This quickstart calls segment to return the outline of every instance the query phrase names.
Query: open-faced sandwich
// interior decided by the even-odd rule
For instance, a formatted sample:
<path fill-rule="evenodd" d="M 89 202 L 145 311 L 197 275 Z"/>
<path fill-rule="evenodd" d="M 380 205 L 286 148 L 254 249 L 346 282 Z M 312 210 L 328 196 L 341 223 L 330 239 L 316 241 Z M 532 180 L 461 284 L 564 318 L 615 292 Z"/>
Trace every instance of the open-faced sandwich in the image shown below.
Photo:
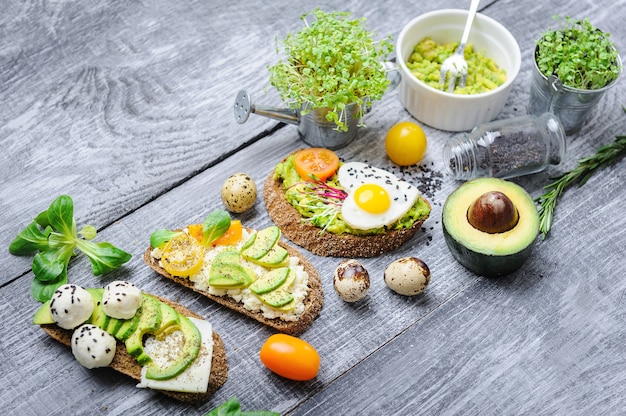
<path fill-rule="evenodd" d="M 254 319 L 281 332 L 296 335 L 307 329 L 319 314 L 323 303 L 323 292 L 320 278 L 315 268 L 298 250 L 282 242 L 280 229 L 274 225 L 258 231 L 243 226 L 239 220 L 232 220 L 226 211 L 217 210 L 210 213 L 202 224 L 192 224 L 180 230 L 157 230 L 151 235 L 149 247 L 144 254 L 144 261 L 158 273 L 207 297 L 220 304 Z"/>
<path fill-rule="evenodd" d="M 177 303 L 143 292 L 131 283 L 123 281 L 115 281 L 102 288 L 84 288 L 71 284 L 63 285 L 56 290 L 51 300 L 42 304 L 35 314 L 33 321 L 52 337 L 71 348 L 73 354 L 79 363 L 88 368 L 109 367 L 138 381 L 138 387 L 154 389 L 178 400 L 188 402 L 203 402 L 226 382 L 228 369 L 226 354 L 221 337 L 213 331 L 211 323 Z"/>
<path fill-rule="evenodd" d="M 278 164 L 264 183 L 263 195 L 268 212 L 271 218 L 289 240 L 320 256 L 351 257 L 372 257 L 394 250 L 413 237 L 430 214 L 431 206 L 415 186 L 386 171 L 361 162 L 341 162 L 335 153 L 328 149 L 311 148 L 294 151 Z"/>

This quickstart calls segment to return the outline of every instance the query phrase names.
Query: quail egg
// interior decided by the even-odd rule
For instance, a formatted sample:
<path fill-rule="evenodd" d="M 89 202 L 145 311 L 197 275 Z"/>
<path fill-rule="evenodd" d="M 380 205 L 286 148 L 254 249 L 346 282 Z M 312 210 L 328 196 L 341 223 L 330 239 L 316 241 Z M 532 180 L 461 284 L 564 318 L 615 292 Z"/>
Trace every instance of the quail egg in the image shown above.
<path fill-rule="evenodd" d="M 255 203 L 257 196 L 257 187 L 250 175 L 243 173 L 236 173 L 226 179 L 221 188 L 221 196 L 224 206 L 230 211 L 236 213 L 242 213 L 251 208 Z"/>
<path fill-rule="evenodd" d="M 333 281 L 335 290 L 342 299 L 347 302 L 356 302 L 364 298 L 368 291 L 370 286 L 370 279 L 367 270 L 356 260 L 349 259 L 341 262 L 336 268 Z"/>
<path fill-rule="evenodd" d="M 423 293 L 430 281 L 430 271 L 426 263 L 420 259 L 413 257 L 404 257 L 396 260 L 389 264 L 384 273 L 384 281 L 389 288 L 400 295 L 411 296 Z"/>

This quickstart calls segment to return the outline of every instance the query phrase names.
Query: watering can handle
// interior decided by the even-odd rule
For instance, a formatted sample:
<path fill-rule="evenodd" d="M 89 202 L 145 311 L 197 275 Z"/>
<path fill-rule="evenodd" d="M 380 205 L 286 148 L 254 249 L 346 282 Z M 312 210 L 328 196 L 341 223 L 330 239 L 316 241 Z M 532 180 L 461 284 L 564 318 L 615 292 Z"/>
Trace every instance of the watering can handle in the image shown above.
<path fill-rule="evenodd" d="M 388 61 L 382 63 L 382 65 L 387 74 L 387 78 L 389 79 L 390 83 L 387 88 L 387 92 L 389 92 L 396 88 L 399 84 L 401 80 L 401 75 L 399 71 L 398 67 L 395 63 Z"/>
<path fill-rule="evenodd" d="M 252 102 L 249 94 L 244 90 L 240 90 L 236 96 L 234 106 L 234 114 L 236 121 L 240 124 L 245 123 L 248 119 L 250 114 L 253 113 L 264 116 L 284 122 L 298 125 L 298 116 L 295 110 L 284 108 L 276 108 L 255 106 Z"/>

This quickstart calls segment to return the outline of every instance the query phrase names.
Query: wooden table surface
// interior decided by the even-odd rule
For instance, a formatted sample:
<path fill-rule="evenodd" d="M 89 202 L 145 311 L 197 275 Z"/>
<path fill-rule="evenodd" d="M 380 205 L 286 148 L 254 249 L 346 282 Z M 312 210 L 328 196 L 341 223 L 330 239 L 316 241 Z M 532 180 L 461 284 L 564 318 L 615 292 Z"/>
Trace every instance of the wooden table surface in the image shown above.
<path fill-rule="evenodd" d="M 312 382 L 292 382 L 273 375 L 258 360 L 259 347 L 272 332 L 154 274 L 141 259 L 152 231 L 202 221 L 207 213 L 222 206 L 218 189 L 229 175 L 245 170 L 260 187 L 276 162 L 293 150 L 304 146 L 294 127 L 254 114 L 243 126 L 235 122 L 232 107 L 237 90 L 247 89 L 257 104 L 282 106 L 268 85 L 267 65 L 276 62 L 274 39 L 301 28 L 300 16 L 316 7 L 311 2 L 282 0 L 245 2 L 136 0 L 120 2 L 66 1 L 4 2 L 0 22 L 0 237 L 4 272 L 0 274 L 0 371 L 3 381 L 0 402 L 3 415 L 133 414 L 150 415 L 202 415 L 234 395 L 246 410 L 264 409 L 292 415 L 415 415 L 614 415 L 626 412 L 626 194 L 624 160 L 601 171 L 580 189 L 569 189 L 558 203 L 553 229 L 523 268 L 506 278 L 488 279 L 469 273 L 453 259 L 442 237 L 441 212 L 444 199 L 460 184 L 444 176 L 441 148 L 451 134 L 424 126 L 430 144 L 422 164 L 404 171 L 432 203 L 433 210 L 422 231 L 397 251 L 362 261 L 373 281 L 368 298 L 357 304 L 344 303 L 333 290 L 332 274 L 340 259 L 307 255 L 322 277 L 326 300 L 320 316 L 301 337 L 316 347 L 322 358 L 319 375 Z M 171 298 L 207 317 L 224 339 L 230 367 L 227 383 L 205 404 L 190 406 L 170 400 L 159 393 L 135 387 L 135 382 L 108 369 L 87 370 L 76 363 L 69 350 L 52 340 L 31 321 L 38 304 L 30 295 L 32 257 L 11 256 L 6 248 L 20 230 L 62 193 L 73 197 L 77 224 L 96 226 L 99 241 L 110 241 L 134 256 L 121 270 L 95 278 L 84 255 L 70 263 L 69 281 L 89 287 L 100 286 L 117 279 L 130 280 L 146 291 Z M 560 16 L 589 17 L 593 24 L 610 32 L 619 50 L 626 50 L 625 0 L 509 1 L 482 1 L 479 11 L 503 23 L 517 39 L 522 52 L 522 68 L 499 119 L 526 114 L 534 40 Z M 623 81 L 605 94 L 591 120 L 579 133 L 568 137 L 566 160 L 544 172 L 514 180 L 537 197 L 551 177 L 575 166 L 577 160 L 626 132 L 626 85 Z M 317 4 L 325 10 L 351 11 L 381 36 L 389 34 L 395 39 L 412 17 L 437 8 L 468 8 L 468 1 L 413 2 L 406 0 L 383 2 L 325 0 Z M 395 169 L 384 152 L 384 134 L 394 123 L 412 119 L 393 90 L 375 104 L 357 141 L 337 152 L 343 159 L 367 161 L 382 168 Z M 409 298 L 394 294 L 383 284 L 383 270 L 392 260 L 409 255 L 423 259 L 432 270 L 432 280 L 424 295 Z M 253 209 L 236 217 L 252 228 L 271 225 L 260 194 Z"/>

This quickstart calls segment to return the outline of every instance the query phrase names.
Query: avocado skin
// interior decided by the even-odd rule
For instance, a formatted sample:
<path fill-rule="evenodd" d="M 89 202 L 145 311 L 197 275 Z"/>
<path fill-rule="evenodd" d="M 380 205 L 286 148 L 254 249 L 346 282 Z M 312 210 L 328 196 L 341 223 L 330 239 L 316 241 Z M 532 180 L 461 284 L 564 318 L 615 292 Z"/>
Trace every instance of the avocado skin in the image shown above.
<path fill-rule="evenodd" d="M 508 275 L 519 269 L 530 256 L 536 243 L 538 232 L 539 218 L 537 209 L 531 196 L 520 186 L 514 183 L 497 178 L 479 178 L 464 183 L 449 195 L 442 210 L 442 225 L 444 238 L 451 253 L 456 260 L 467 269 L 476 274 L 487 277 L 496 277 Z M 500 191 L 512 200 L 519 214 L 519 221 L 511 230 L 501 233 L 489 233 L 478 230 L 472 226 L 467 218 L 467 213 L 471 204 L 484 194 L 491 191 Z"/>
<path fill-rule="evenodd" d="M 524 263 L 530 255 L 535 244 L 531 244 L 521 251 L 517 253 L 503 256 L 487 255 L 475 252 L 469 249 L 459 242 L 452 238 L 444 226 L 443 231 L 445 240 L 454 258 L 468 270 L 478 275 L 486 277 L 498 277 L 507 275 L 519 269 Z"/>

